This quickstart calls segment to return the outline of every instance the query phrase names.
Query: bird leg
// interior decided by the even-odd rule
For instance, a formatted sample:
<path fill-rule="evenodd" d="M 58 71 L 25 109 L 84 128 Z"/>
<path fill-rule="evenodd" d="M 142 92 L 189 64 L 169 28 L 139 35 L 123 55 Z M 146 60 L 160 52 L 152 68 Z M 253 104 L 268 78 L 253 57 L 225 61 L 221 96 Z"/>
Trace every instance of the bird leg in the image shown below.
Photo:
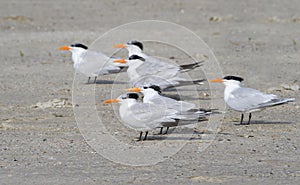
<path fill-rule="evenodd" d="M 88 77 L 88 84 L 89 82 L 91 77 Z"/>
<path fill-rule="evenodd" d="M 163 134 L 167 134 L 168 133 L 169 127 L 167 127 L 167 129 L 165 133 Z"/>
<path fill-rule="evenodd" d="M 141 140 L 143 133 L 144 132 L 140 132 L 140 135 L 138 141 L 142 141 Z"/>
<path fill-rule="evenodd" d="M 160 129 L 160 133 L 158 134 L 162 134 L 163 128 L 162 126 Z"/>
<path fill-rule="evenodd" d="M 249 117 L 249 119 L 247 124 L 249 125 L 250 123 L 250 119 L 251 121 L 252 114 L 250 112 Z"/>
<path fill-rule="evenodd" d="M 240 123 L 242 126 L 243 122 L 244 114 L 242 112 L 241 117 Z"/>
<path fill-rule="evenodd" d="M 147 139 L 148 131 L 146 131 L 144 139 L 145 141 Z"/>
<path fill-rule="evenodd" d="M 94 83 L 96 83 L 97 75 L 94 80 Z"/>

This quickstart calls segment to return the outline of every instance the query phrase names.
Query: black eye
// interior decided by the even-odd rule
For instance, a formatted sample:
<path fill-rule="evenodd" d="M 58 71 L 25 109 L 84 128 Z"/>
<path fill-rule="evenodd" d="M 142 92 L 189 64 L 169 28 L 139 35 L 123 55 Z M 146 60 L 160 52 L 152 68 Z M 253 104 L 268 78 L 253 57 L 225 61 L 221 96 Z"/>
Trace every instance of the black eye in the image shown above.
<path fill-rule="evenodd" d="M 143 87 L 144 89 L 148 89 L 148 87 Z"/>

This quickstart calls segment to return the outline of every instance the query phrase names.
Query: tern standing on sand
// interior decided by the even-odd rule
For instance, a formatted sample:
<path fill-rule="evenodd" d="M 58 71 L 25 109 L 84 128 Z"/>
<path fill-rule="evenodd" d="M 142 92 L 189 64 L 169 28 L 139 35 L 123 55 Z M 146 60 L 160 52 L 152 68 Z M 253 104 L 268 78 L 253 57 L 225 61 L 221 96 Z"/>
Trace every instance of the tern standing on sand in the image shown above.
<path fill-rule="evenodd" d="M 69 46 L 63 46 L 58 49 L 61 50 L 67 50 L 72 52 L 72 59 L 74 63 L 74 67 L 76 71 L 77 70 L 81 73 L 88 77 L 88 84 L 91 77 L 95 78 L 94 79 L 94 83 L 95 83 L 98 76 L 99 75 L 105 75 L 107 74 L 120 72 L 122 68 L 127 66 L 126 64 L 116 63 L 112 61 L 116 59 L 114 59 L 110 58 L 102 53 L 88 50 L 88 47 L 84 45 L 79 43 L 74 43 L 76 44 L 72 44 Z"/>
<path fill-rule="evenodd" d="M 178 126 L 180 121 L 191 123 L 195 123 L 195 121 L 203 121 L 207 120 L 205 116 L 211 113 L 201 112 L 189 112 L 181 113 L 174 109 L 170 109 L 163 105 L 159 104 L 146 103 L 140 102 L 136 102 L 139 97 L 137 93 L 128 93 L 121 95 L 116 99 L 112 99 L 104 101 L 105 104 L 120 102 L 119 113 L 120 117 L 124 125 L 130 128 L 135 130 L 140 131 L 140 135 L 139 140 L 141 140 L 144 131 L 145 133 L 144 141 L 147 139 L 148 131 L 152 130 L 156 128 L 159 128 L 167 126 Z"/>
<path fill-rule="evenodd" d="M 223 83 L 225 84 L 224 99 L 228 106 L 234 110 L 242 113 L 241 116 L 240 124 L 243 124 L 244 113 L 249 113 L 249 119 L 247 123 L 248 124 L 250 124 L 251 117 L 253 112 L 262 110 L 268 107 L 284 104 L 289 102 L 294 101 L 294 98 L 278 98 L 276 95 L 272 94 L 266 94 L 254 89 L 250 88 L 246 88 L 241 86 L 241 82 L 243 81 L 243 78 L 235 76 L 226 76 L 222 79 L 218 78 L 213 80 L 210 80 L 210 82 L 216 82 Z"/>

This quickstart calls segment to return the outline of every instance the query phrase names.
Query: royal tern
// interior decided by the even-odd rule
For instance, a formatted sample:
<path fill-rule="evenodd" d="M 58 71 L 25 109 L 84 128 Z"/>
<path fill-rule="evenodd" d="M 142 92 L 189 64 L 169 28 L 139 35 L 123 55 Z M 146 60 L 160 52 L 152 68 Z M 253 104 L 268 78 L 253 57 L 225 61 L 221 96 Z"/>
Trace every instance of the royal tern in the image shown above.
<path fill-rule="evenodd" d="M 141 42 L 134 40 L 132 41 L 130 41 L 125 44 L 117 44 L 112 47 L 117 48 L 126 48 L 128 51 L 128 57 L 132 56 L 133 55 L 137 55 L 142 57 L 145 58 L 150 57 L 144 53 L 143 52 L 143 44 Z"/>
<path fill-rule="evenodd" d="M 146 59 L 140 56 L 136 55 L 131 55 L 128 60 L 124 59 L 114 60 L 114 62 L 119 63 L 128 63 L 128 68 L 127 72 L 129 79 L 129 81 L 132 87 L 138 87 L 148 85 L 155 85 L 159 86 L 162 90 L 173 87 L 185 85 L 202 84 L 205 79 L 197 80 L 191 80 L 180 77 L 181 70 L 181 66 L 176 65 L 159 61 L 160 62 L 154 62 L 146 61 Z M 189 65 L 184 65 L 187 66 Z"/>
<path fill-rule="evenodd" d="M 133 56 L 131 55 L 136 55 L 145 59 L 146 62 L 152 63 L 152 65 L 148 64 L 149 66 L 147 67 L 151 67 L 150 69 L 154 68 L 155 70 L 156 65 L 159 65 L 160 68 L 164 67 L 172 69 L 178 71 L 182 72 L 186 72 L 188 71 L 196 68 L 202 66 L 203 61 L 201 61 L 189 64 L 181 65 L 179 65 L 172 63 L 160 60 L 160 59 L 150 56 L 144 53 L 143 52 L 143 45 L 141 42 L 134 40 L 132 41 L 130 41 L 126 44 L 118 44 L 114 45 L 114 48 L 126 48 L 128 51 L 128 57 Z"/>
<path fill-rule="evenodd" d="M 116 63 L 112 61 L 115 59 L 110 58 L 102 53 L 88 50 L 88 47 L 84 45 L 79 43 L 74 43 L 76 44 L 72 44 L 69 46 L 63 46 L 58 49 L 61 50 L 67 50 L 72 52 L 72 59 L 74 63 L 74 67 L 76 71 L 77 70 L 81 73 L 88 77 L 88 83 L 90 79 L 90 78 L 94 76 L 94 83 L 95 83 L 98 76 L 99 75 L 106 75 L 106 74 L 119 72 L 122 68 L 126 66 L 126 64 Z"/>
<path fill-rule="evenodd" d="M 242 113 L 241 116 L 240 124 L 243 124 L 244 113 L 249 113 L 249 119 L 247 124 L 250 124 L 251 117 L 253 112 L 262 110 L 268 107 L 274 106 L 287 103 L 295 100 L 293 99 L 295 98 L 278 98 L 276 95 L 272 94 L 266 94 L 254 89 L 250 88 L 245 88 L 241 86 L 241 82 L 243 81 L 243 78 L 234 76 L 226 76 L 222 79 L 219 78 L 208 81 L 210 82 L 215 82 L 224 83 L 225 85 L 224 95 L 224 99 L 228 106 L 234 110 Z"/>
<path fill-rule="evenodd" d="M 143 103 L 147 103 L 156 105 L 160 105 L 164 107 L 166 108 L 164 109 L 172 109 L 178 112 L 175 113 L 184 114 L 191 114 L 195 113 L 206 114 L 211 113 L 211 110 L 197 109 L 195 108 L 195 104 L 188 102 L 184 101 L 180 101 L 164 96 L 160 95 L 161 91 L 159 87 L 155 85 L 150 85 L 152 86 L 145 86 L 141 88 L 137 87 L 131 88 L 126 91 L 131 92 L 140 92 L 144 95 L 143 98 Z M 167 133 L 169 129 L 169 127 L 167 127 L 167 129 L 165 133 Z M 163 127 L 162 126 L 160 133 L 162 135 L 162 131 Z"/>
<path fill-rule="evenodd" d="M 118 102 L 120 103 L 119 112 L 120 117 L 125 126 L 135 130 L 140 131 L 140 135 L 139 140 L 141 140 L 144 131 L 145 133 L 144 141 L 147 139 L 148 131 L 152 130 L 156 128 L 167 126 L 178 126 L 181 121 L 186 122 L 205 121 L 207 113 L 186 113 L 182 114 L 177 111 L 173 109 L 169 109 L 162 105 L 147 103 L 138 102 L 139 95 L 136 93 L 127 93 L 122 95 L 121 95 L 116 99 L 112 99 L 104 101 L 105 104 L 113 103 Z"/>
<path fill-rule="evenodd" d="M 162 105 L 166 107 L 166 108 L 173 109 L 179 112 L 183 112 L 195 109 L 195 104 L 184 101 L 180 101 L 164 96 L 160 95 L 161 92 L 160 87 L 159 87 L 155 85 L 152 85 L 148 86 L 144 86 L 140 88 L 138 87 L 134 87 L 127 90 L 129 92 L 140 92 L 144 95 L 143 98 L 143 102 L 145 103 L 149 103 L 153 104 Z"/>

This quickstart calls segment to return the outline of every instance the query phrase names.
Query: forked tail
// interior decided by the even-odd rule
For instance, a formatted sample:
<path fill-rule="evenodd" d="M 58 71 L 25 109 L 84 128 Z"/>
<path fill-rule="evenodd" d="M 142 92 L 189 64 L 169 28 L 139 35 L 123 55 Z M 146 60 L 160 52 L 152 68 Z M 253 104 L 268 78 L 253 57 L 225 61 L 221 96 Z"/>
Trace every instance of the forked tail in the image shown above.
<path fill-rule="evenodd" d="M 284 104 L 290 102 L 292 102 L 296 99 L 292 98 L 280 98 L 276 99 L 273 99 L 265 103 L 259 104 L 260 107 L 266 107 L 279 105 Z"/>
<path fill-rule="evenodd" d="M 187 72 L 188 71 L 199 67 L 202 66 L 202 65 L 204 61 L 199 61 L 201 62 L 192 63 L 190 64 L 180 65 L 180 72 Z"/>

